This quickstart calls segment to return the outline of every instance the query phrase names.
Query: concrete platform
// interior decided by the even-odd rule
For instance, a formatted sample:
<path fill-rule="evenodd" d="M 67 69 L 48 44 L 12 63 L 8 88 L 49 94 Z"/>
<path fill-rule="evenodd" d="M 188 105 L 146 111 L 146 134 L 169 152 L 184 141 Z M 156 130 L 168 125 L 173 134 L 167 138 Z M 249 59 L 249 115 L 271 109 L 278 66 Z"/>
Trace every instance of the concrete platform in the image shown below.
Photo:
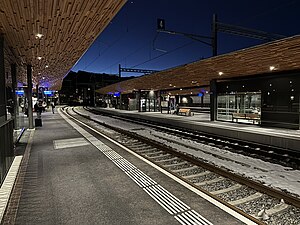
<path fill-rule="evenodd" d="M 185 224 L 178 221 L 186 214 L 193 213 L 200 218 L 205 218 L 213 224 L 232 225 L 245 224 L 204 199 L 145 162 L 121 148 L 102 139 L 97 139 L 72 122 L 67 122 L 60 114 L 42 113 L 43 125 L 30 132 L 31 139 L 26 135 L 30 145 L 25 152 L 20 151 L 19 154 L 28 154 L 28 164 L 24 174 L 22 189 L 19 196 L 11 196 L 11 199 L 18 199 L 6 210 L 9 212 L 14 211 L 9 208 L 18 205 L 15 215 L 14 223 L 8 221 L 12 221 L 9 213 L 4 217 L 3 224 L 15 224 L 29 225 L 42 224 L 48 225 L 69 224 L 83 224 L 87 225 L 91 224 L 126 224 L 130 225 L 155 224 Z M 166 197 L 154 197 L 156 188 L 166 196 L 170 196 L 180 206 L 167 210 L 169 200 L 160 200 Z M 133 180 L 131 175 L 132 171 L 141 173 L 150 183 L 145 186 L 138 185 L 138 182 Z M 117 165 L 121 157 L 131 169 L 127 170 Z M 117 154 L 117 158 L 106 156 L 113 151 Z"/>
<path fill-rule="evenodd" d="M 210 121 L 209 114 L 203 113 L 195 113 L 195 115 L 190 117 L 164 113 L 156 112 L 142 112 L 121 110 L 109 108 L 100 108 L 98 107 L 94 109 L 115 115 L 119 115 L 124 116 L 131 118 L 139 118 L 170 125 L 175 125 L 179 127 L 184 128 L 200 131 L 209 134 L 214 134 L 235 139 L 258 143 L 271 146 L 290 149 L 300 151 L 300 130 L 294 130 L 278 128 L 267 128 L 261 127 L 257 125 L 236 123 L 232 122 L 214 121 Z"/>

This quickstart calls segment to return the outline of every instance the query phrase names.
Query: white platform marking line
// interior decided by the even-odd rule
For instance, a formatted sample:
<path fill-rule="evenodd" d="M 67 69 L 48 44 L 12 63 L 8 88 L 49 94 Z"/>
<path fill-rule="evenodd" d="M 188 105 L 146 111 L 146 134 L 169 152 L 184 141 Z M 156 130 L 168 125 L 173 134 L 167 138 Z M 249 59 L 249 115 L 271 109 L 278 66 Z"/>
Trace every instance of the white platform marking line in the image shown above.
<path fill-rule="evenodd" d="M 103 152 L 103 154 L 104 154 L 113 161 L 114 160 L 120 159 L 123 158 L 123 157 L 114 151 L 106 151 L 108 152 Z"/>
<path fill-rule="evenodd" d="M 177 203 L 171 200 L 173 199 L 168 198 L 168 196 L 163 193 L 159 191 L 158 191 L 156 187 L 160 185 L 155 185 L 157 186 L 153 186 L 147 187 L 147 191 L 148 190 L 152 191 L 153 195 L 163 204 L 173 209 L 175 215 L 175 213 L 178 213 L 182 211 L 182 210 L 179 205 L 175 204 Z"/>
<path fill-rule="evenodd" d="M 185 220 L 188 224 L 195 225 L 205 225 L 199 222 L 197 222 L 193 220 L 189 217 L 188 216 L 186 213 L 182 213 L 184 214 L 181 214 L 180 218 L 183 219 L 184 219 L 184 222 Z"/>
<path fill-rule="evenodd" d="M 212 223 L 207 220 L 202 216 L 195 211 L 193 210 L 183 213 L 184 214 L 191 220 L 195 222 L 197 224 L 209 225 L 213 225 Z"/>
<path fill-rule="evenodd" d="M 138 179 L 135 179 L 137 178 L 130 173 L 132 171 L 125 171 L 125 172 L 128 176 L 129 177 L 140 187 L 142 188 L 146 186 L 145 184 Z"/>
<path fill-rule="evenodd" d="M 151 191 L 146 188 L 142 189 L 155 201 L 162 207 L 170 214 L 173 215 L 174 213 L 172 209 L 168 209 L 170 208 L 167 206 L 166 206 L 159 201 L 159 199 L 158 199 L 154 196 L 153 195 Z"/>
<path fill-rule="evenodd" d="M 149 185 L 150 187 L 150 185 L 154 185 L 158 183 L 155 181 L 147 175 L 140 170 L 136 170 L 137 175 L 140 177 L 144 178 L 147 182 Z"/>
<path fill-rule="evenodd" d="M 121 166 L 124 170 L 124 171 L 136 169 L 138 168 L 136 167 L 132 164 L 127 161 L 126 159 L 122 158 L 121 159 L 113 160 L 114 163 L 116 163 Z"/>
<path fill-rule="evenodd" d="M 152 186 L 144 188 L 144 192 L 145 190 L 152 198 L 153 199 L 166 209 L 168 209 L 167 211 L 172 215 L 173 215 L 179 212 L 179 211 L 170 204 L 167 204 L 167 202 L 163 200 L 159 194 L 153 190 Z"/>
<path fill-rule="evenodd" d="M 182 213 L 181 216 L 187 220 L 190 224 L 197 225 L 206 225 L 206 223 L 203 223 L 198 221 L 194 218 L 189 215 L 187 211 L 186 213 Z"/>
<path fill-rule="evenodd" d="M 144 187 L 150 186 L 152 184 L 148 182 L 147 179 L 146 179 L 143 177 L 139 176 L 138 172 L 137 174 L 138 170 L 138 169 L 136 170 L 126 171 L 125 173 L 131 178 L 139 184 L 139 186 Z"/>
<path fill-rule="evenodd" d="M 124 172 L 132 179 L 137 183 L 138 183 L 139 186 L 143 188 L 148 186 L 155 185 L 156 185 L 156 182 L 149 177 L 142 176 L 140 173 L 141 171 L 138 169 L 134 170 Z"/>
<path fill-rule="evenodd" d="M 181 214 L 174 216 L 175 219 L 183 225 L 197 225 L 192 223 L 191 223 L 186 219 L 188 218 L 186 218 Z"/>
<path fill-rule="evenodd" d="M 184 211 L 190 209 L 190 207 L 188 206 L 172 194 L 161 186 L 159 185 L 155 186 L 154 187 L 154 188 L 157 192 L 162 194 L 162 195 L 166 197 L 166 199 L 170 202 L 175 206 L 181 210 L 179 211 Z"/>

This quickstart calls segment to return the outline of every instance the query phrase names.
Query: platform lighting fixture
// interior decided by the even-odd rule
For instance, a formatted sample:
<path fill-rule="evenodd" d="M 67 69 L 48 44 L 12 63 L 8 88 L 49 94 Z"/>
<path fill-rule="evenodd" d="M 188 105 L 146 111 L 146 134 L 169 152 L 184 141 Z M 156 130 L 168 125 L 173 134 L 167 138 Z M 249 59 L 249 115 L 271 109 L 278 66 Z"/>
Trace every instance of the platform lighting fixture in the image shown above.
<path fill-rule="evenodd" d="M 222 72 L 217 73 L 220 75 L 218 76 L 221 76 L 225 73 Z"/>
<path fill-rule="evenodd" d="M 40 33 L 38 33 L 35 35 L 36 39 L 41 39 L 44 35 Z"/>
<path fill-rule="evenodd" d="M 276 69 L 275 66 L 271 66 L 269 67 L 270 71 L 272 71 Z"/>

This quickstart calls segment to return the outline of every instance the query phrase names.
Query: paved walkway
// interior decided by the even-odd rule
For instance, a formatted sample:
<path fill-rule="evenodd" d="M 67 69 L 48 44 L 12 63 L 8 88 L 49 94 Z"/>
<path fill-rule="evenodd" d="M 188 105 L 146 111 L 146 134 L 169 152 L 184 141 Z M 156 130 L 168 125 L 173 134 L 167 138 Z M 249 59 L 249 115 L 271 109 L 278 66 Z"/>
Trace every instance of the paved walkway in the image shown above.
<path fill-rule="evenodd" d="M 94 137 L 74 123 L 70 123 L 57 113 L 46 112 L 42 115 L 43 126 L 37 128 L 24 136 L 29 140 L 30 147 L 26 151 L 24 158 L 28 157 L 28 166 L 21 165 L 21 168 L 25 169 L 24 174 L 18 177 L 23 179 L 22 189 L 17 196 L 12 195 L 11 199 L 15 200 L 8 209 L 8 213 L 3 224 L 10 224 L 33 225 L 37 224 L 50 225 L 66 224 L 75 225 L 118 224 L 122 225 L 163 224 L 180 224 L 179 220 L 183 221 L 186 214 L 193 214 L 198 220 L 206 218 L 214 224 L 231 225 L 239 225 L 243 223 L 211 203 L 210 203 L 142 160 L 117 146 L 108 143 L 100 137 Z M 143 175 L 143 179 L 149 180 L 144 185 L 133 179 L 132 171 Z M 120 160 L 131 167 L 127 170 L 117 165 Z M 117 158 L 107 156 L 107 152 L 117 154 Z M 15 204 L 19 201 L 19 206 L 16 211 Z M 179 206 L 169 206 L 171 201 L 174 204 Z M 172 201 L 168 200 L 166 196 L 171 197 Z M 25 154 L 20 150 L 19 155 Z"/>

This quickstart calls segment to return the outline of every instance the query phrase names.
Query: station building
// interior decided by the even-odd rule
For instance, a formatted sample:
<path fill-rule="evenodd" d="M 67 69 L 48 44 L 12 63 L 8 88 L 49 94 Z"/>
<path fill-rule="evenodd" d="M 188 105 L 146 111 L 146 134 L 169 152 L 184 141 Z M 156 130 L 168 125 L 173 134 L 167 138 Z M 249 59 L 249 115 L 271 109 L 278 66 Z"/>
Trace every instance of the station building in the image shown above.
<path fill-rule="evenodd" d="M 177 106 L 186 107 L 199 111 L 210 111 L 210 120 L 227 121 L 256 124 L 260 126 L 267 126 L 294 129 L 299 129 L 299 98 L 300 76 L 300 36 L 298 35 L 245 49 L 195 62 L 121 82 L 96 90 L 107 98 L 118 98 L 121 109 L 132 110 L 137 110 L 142 112 L 171 110 Z"/>

